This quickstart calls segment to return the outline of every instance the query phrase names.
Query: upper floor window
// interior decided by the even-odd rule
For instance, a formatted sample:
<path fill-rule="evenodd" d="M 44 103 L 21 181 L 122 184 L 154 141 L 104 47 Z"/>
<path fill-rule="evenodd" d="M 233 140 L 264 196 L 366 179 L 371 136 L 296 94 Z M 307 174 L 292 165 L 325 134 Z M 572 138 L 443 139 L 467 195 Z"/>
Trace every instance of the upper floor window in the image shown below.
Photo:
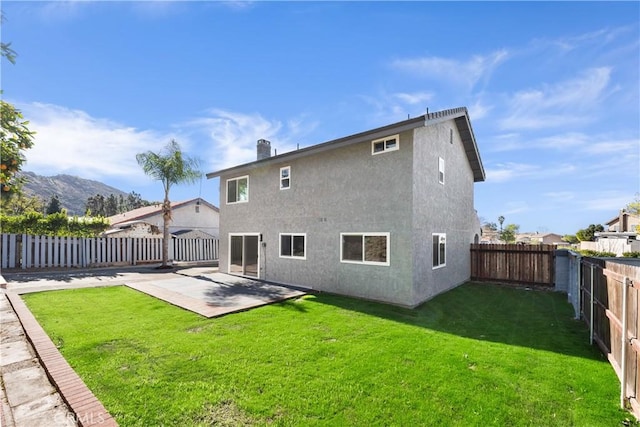
<path fill-rule="evenodd" d="M 280 188 L 281 190 L 285 189 L 289 189 L 291 184 L 291 166 L 288 166 L 280 168 Z"/>
<path fill-rule="evenodd" d="M 389 233 L 341 233 L 341 262 L 350 263 L 357 263 L 381 265 L 389 265 Z"/>
<path fill-rule="evenodd" d="M 372 155 L 374 155 L 390 151 L 394 151 L 399 149 L 399 134 L 390 136 L 372 141 Z"/>
<path fill-rule="evenodd" d="M 280 257 L 287 258 L 291 258 L 306 259 L 305 253 L 306 253 L 306 234 L 280 234 Z"/>
<path fill-rule="evenodd" d="M 243 176 L 238 178 L 228 179 L 227 182 L 227 203 L 229 204 L 245 202 L 248 202 L 249 192 L 249 176 Z"/>
<path fill-rule="evenodd" d="M 442 233 L 432 233 L 433 249 L 433 268 L 442 267 L 446 265 L 446 234 Z"/>
<path fill-rule="evenodd" d="M 443 158 L 439 157 L 438 160 L 438 181 L 441 185 L 445 183 L 445 162 Z"/>

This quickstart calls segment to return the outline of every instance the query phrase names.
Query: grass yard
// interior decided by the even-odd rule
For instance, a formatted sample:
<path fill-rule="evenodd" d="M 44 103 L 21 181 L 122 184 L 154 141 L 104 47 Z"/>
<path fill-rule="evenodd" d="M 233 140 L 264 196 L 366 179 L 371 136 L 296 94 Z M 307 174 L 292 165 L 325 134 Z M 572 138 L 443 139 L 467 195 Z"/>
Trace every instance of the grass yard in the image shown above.
<path fill-rule="evenodd" d="M 468 283 L 413 310 L 336 296 L 316 295 L 214 319 L 206 319 L 125 287 L 95 288 L 24 295 L 24 300 L 72 366 L 122 426 L 291 425 L 416 426 L 420 425 L 577 426 L 618 426 L 633 417 L 618 408 L 619 390 L 616 374 L 596 348 L 589 346 L 586 326 L 572 319 L 572 311 L 564 295 Z"/>

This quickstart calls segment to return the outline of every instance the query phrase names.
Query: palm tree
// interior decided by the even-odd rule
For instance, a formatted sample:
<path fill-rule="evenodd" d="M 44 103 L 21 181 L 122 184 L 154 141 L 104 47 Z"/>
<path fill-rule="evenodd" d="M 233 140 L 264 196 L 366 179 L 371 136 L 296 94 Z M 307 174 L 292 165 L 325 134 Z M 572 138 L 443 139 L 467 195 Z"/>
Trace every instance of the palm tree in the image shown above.
<path fill-rule="evenodd" d="M 179 145 L 173 138 L 164 148 L 164 150 L 158 153 L 150 151 L 136 154 L 136 160 L 146 174 L 154 179 L 162 182 L 164 190 L 164 198 L 162 209 L 164 227 L 163 234 L 162 268 L 170 268 L 168 265 L 169 223 L 171 220 L 171 203 L 169 197 L 169 192 L 172 184 L 191 183 L 195 183 L 202 173 L 198 170 L 199 160 L 194 158 L 190 158 L 183 155 Z"/>

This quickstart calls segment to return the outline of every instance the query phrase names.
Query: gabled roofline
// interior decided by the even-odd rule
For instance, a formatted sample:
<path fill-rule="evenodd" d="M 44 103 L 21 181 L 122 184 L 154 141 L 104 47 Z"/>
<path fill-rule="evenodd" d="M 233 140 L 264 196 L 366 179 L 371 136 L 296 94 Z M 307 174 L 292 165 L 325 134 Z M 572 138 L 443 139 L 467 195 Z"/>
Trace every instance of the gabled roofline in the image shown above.
<path fill-rule="evenodd" d="M 479 154 L 474 134 L 471 126 L 466 107 L 451 109 L 430 113 L 382 127 L 341 138 L 278 155 L 228 168 L 212 172 L 205 175 L 209 179 L 233 173 L 238 174 L 260 167 L 286 160 L 291 160 L 316 154 L 387 136 L 394 133 L 398 133 L 426 126 L 453 119 L 461 136 L 466 155 L 473 172 L 474 182 L 485 181 L 485 172 Z"/>
<path fill-rule="evenodd" d="M 112 226 L 122 224 L 120 223 L 138 220 L 143 220 L 162 212 L 162 203 L 150 206 L 147 206 L 111 216 L 107 218 Z M 203 199 L 199 197 L 200 198 L 190 199 L 185 201 L 175 202 L 171 202 L 171 209 L 173 210 L 190 204 L 194 204 L 198 202 L 209 207 L 219 213 L 219 208 Z M 134 213 L 131 217 L 126 215 L 139 210 L 144 213 L 136 214 Z M 153 210 L 149 210 L 149 208 L 153 207 L 155 208 Z M 119 220 L 120 218 L 121 220 L 117 222 L 111 222 Z"/>

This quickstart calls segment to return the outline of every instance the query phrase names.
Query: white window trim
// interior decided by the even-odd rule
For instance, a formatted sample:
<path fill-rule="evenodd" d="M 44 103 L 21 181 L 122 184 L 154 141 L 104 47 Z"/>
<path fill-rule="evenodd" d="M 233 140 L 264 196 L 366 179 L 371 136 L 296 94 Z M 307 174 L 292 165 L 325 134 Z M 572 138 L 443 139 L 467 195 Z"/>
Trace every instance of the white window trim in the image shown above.
<path fill-rule="evenodd" d="M 447 248 L 446 233 L 432 233 L 432 238 L 431 243 L 433 247 L 433 237 L 437 236 L 439 237 L 438 250 L 438 255 L 439 257 L 439 253 L 440 247 L 439 249 L 440 241 L 440 237 L 444 237 L 445 241 L 444 240 L 445 250 L 445 262 L 432 267 L 433 270 L 442 268 L 446 266 L 446 261 L 448 257 L 447 254 Z M 432 253 L 432 257 L 433 259 L 433 255 Z"/>
<path fill-rule="evenodd" d="M 390 232 L 346 232 L 344 233 L 340 233 L 340 239 L 339 243 L 340 247 L 340 263 L 357 264 L 373 265 L 382 266 L 390 266 Z M 364 241 L 365 237 L 376 236 L 385 236 L 387 241 L 386 250 L 386 262 L 363 261 L 347 260 L 343 260 L 343 236 L 362 236 L 363 242 L 363 258 L 364 256 Z"/>
<path fill-rule="evenodd" d="M 399 150 L 399 146 L 400 140 L 399 134 L 395 134 L 397 135 L 390 135 L 383 138 L 380 138 L 372 141 L 371 145 L 371 149 L 372 155 L 376 155 L 386 153 L 391 151 L 395 151 Z M 380 143 L 378 142 L 385 142 L 385 145 L 383 150 L 378 152 L 375 152 L 374 148 L 376 143 Z M 386 143 L 386 141 L 390 140 L 395 138 L 396 142 L 395 146 L 391 148 L 387 148 Z"/>
<path fill-rule="evenodd" d="M 258 236 L 258 261 L 257 259 L 258 267 L 257 278 L 259 279 L 261 276 L 261 252 L 260 247 L 262 243 L 260 237 L 262 233 L 251 232 L 246 233 L 228 233 L 228 248 L 227 252 L 228 256 L 227 261 L 227 271 L 231 271 L 231 256 L 232 258 L 231 249 L 231 243 L 232 237 Z M 253 277 L 252 275 L 248 277 Z"/>
<path fill-rule="evenodd" d="M 249 175 L 243 175 L 245 176 L 234 177 L 236 178 L 231 178 L 226 180 L 226 186 L 225 191 L 226 199 L 226 203 L 229 204 L 247 203 L 249 200 Z M 246 200 L 237 200 L 234 202 L 229 202 L 229 196 L 228 192 L 229 188 L 229 181 L 238 181 L 245 178 L 246 178 L 247 182 L 247 196 Z M 236 187 L 236 192 L 237 190 L 237 185 Z"/>
<path fill-rule="evenodd" d="M 444 158 L 440 157 L 438 157 L 438 182 L 443 185 L 445 184 L 445 162 Z M 439 178 L 442 173 L 442 179 Z"/>
<path fill-rule="evenodd" d="M 280 190 L 287 190 L 291 188 L 291 166 L 287 166 L 285 167 L 280 168 L 280 177 L 279 175 L 280 183 Z M 283 184 L 283 180 L 288 178 L 289 182 L 289 186 L 284 188 Z M 288 174 L 287 178 L 283 178 L 282 173 L 284 170 L 288 170 Z"/>
<path fill-rule="evenodd" d="M 306 260 L 307 248 L 307 240 L 306 233 L 279 233 L 278 241 L 279 241 L 278 249 L 279 257 L 282 258 L 289 259 Z M 291 236 L 292 238 L 292 245 L 293 243 L 293 236 L 300 236 L 304 237 L 304 256 L 300 257 L 301 256 L 292 256 L 294 255 L 288 256 L 282 255 L 282 241 L 281 237 L 284 235 Z M 293 249 L 292 252 L 293 254 Z"/>

